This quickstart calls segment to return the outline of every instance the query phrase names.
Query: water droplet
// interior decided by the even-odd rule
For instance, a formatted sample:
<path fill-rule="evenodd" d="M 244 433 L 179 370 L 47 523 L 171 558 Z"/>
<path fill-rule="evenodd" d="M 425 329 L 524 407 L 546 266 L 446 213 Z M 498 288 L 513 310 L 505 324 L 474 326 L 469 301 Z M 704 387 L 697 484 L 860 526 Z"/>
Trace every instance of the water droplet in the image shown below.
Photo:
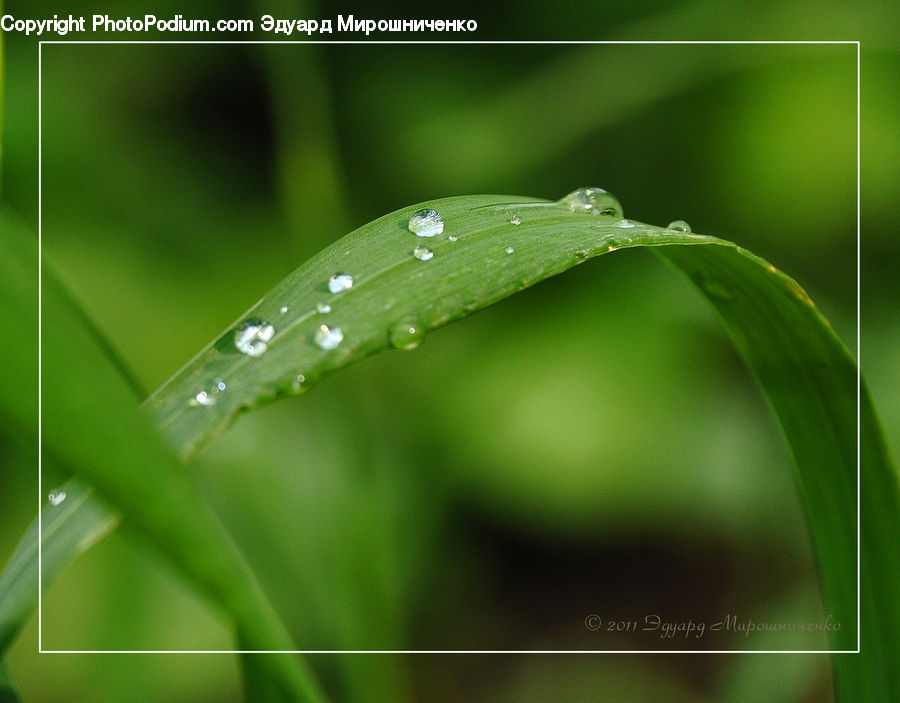
<path fill-rule="evenodd" d="M 391 343 L 394 348 L 406 350 L 416 349 L 424 338 L 426 331 L 424 327 L 416 317 L 408 317 L 394 324 L 389 330 L 389 338 Z"/>
<path fill-rule="evenodd" d="M 267 321 L 257 318 L 251 318 L 242 323 L 235 332 L 235 346 L 240 352 L 252 357 L 259 357 L 267 351 L 267 344 L 275 334 L 275 328 Z"/>
<path fill-rule="evenodd" d="M 572 211 L 595 215 L 601 215 L 622 218 L 623 214 L 622 206 L 614 196 L 601 188 L 595 187 L 585 187 L 572 192 L 560 199 L 558 203 L 568 206 Z"/>
<path fill-rule="evenodd" d="M 508 254 L 513 254 L 514 252 L 515 251 L 513 247 L 510 246 L 505 249 L 505 253 Z"/>
<path fill-rule="evenodd" d="M 66 499 L 67 495 L 65 491 L 58 489 L 54 489 L 49 493 L 48 498 L 49 501 L 52 506 L 58 506 Z"/>
<path fill-rule="evenodd" d="M 320 325 L 314 336 L 315 343 L 320 349 L 328 351 L 337 348 L 343 340 L 343 332 L 339 327 L 331 328 L 326 325 Z"/>
<path fill-rule="evenodd" d="M 288 306 L 281 306 L 279 310 L 280 313 L 283 314 L 287 312 L 288 310 Z"/>
<path fill-rule="evenodd" d="M 427 261 L 433 258 L 434 255 L 432 251 L 426 248 L 417 248 L 412 252 L 415 258 L 421 261 Z"/>
<path fill-rule="evenodd" d="M 215 404 L 216 400 L 215 396 L 211 394 L 206 391 L 201 391 L 196 394 L 194 399 L 198 405 L 209 406 Z"/>
<path fill-rule="evenodd" d="M 682 220 L 676 220 L 669 223 L 667 229 L 679 232 L 688 233 L 692 232 L 690 225 L 686 222 Z"/>
<path fill-rule="evenodd" d="M 190 404 L 193 405 L 209 406 L 214 405 L 217 401 L 217 395 L 226 389 L 226 384 L 221 379 L 217 378 L 213 382 L 212 386 L 207 390 L 201 390 L 191 399 Z"/>
<path fill-rule="evenodd" d="M 349 274 L 345 273 L 336 273 L 329 278 L 328 283 L 328 288 L 331 293 L 336 294 L 350 289 L 354 283 L 353 277 Z"/>
<path fill-rule="evenodd" d="M 307 380 L 304 374 L 301 373 L 296 376 L 292 383 L 292 387 L 295 391 L 299 391 L 303 387 Z"/>
<path fill-rule="evenodd" d="M 331 312 L 332 308 L 330 304 L 324 303 L 317 303 L 316 308 L 317 312 L 321 314 L 326 314 Z"/>
<path fill-rule="evenodd" d="M 458 241 L 458 236 L 454 235 L 450 235 L 449 234 L 448 239 L 450 242 L 454 242 Z"/>
<path fill-rule="evenodd" d="M 408 227 L 409 231 L 421 237 L 432 237 L 441 234 L 444 229 L 444 224 L 442 216 L 436 211 L 432 209 L 424 209 L 418 211 L 411 216 L 408 223 Z"/>
<path fill-rule="evenodd" d="M 516 226 L 521 224 L 522 220 L 521 219 L 518 215 L 515 215 L 509 220 L 510 224 L 516 225 Z"/>
<path fill-rule="evenodd" d="M 627 219 L 622 219 L 613 224 L 614 226 L 622 228 L 631 228 L 635 227 L 635 223 Z"/>

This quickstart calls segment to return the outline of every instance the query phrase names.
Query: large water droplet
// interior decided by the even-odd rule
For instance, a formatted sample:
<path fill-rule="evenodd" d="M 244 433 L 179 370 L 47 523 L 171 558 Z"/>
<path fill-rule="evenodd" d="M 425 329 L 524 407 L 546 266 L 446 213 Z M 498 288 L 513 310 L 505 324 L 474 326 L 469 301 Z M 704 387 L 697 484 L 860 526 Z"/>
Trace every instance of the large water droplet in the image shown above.
<path fill-rule="evenodd" d="M 420 237 L 432 237 L 441 234 L 444 229 L 444 224 L 442 216 L 436 211 L 432 209 L 423 209 L 413 214 L 410 218 L 408 224 L 408 230 Z"/>
<path fill-rule="evenodd" d="M 686 233 L 691 233 L 692 231 L 690 225 L 686 221 L 682 220 L 676 220 L 669 223 L 667 229 L 679 232 Z"/>
<path fill-rule="evenodd" d="M 350 289 L 353 285 L 354 281 L 352 275 L 345 273 L 336 273 L 329 278 L 328 283 L 328 288 L 331 293 L 336 294 Z"/>
<path fill-rule="evenodd" d="M 341 329 L 336 327 L 332 328 L 326 325 L 320 325 L 314 336 L 314 342 L 320 349 L 328 351 L 337 348 L 343 340 L 343 333 Z"/>
<path fill-rule="evenodd" d="M 622 206 L 614 196 L 601 188 L 595 187 L 585 187 L 572 192 L 560 199 L 558 203 L 568 206 L 572 211 L 595 215 L 601 215 L 622 218 L 623 214 Z"/>
<path fill-rule="evenodd" d="M 421 261 L 427 261 L 433 258 L 434 254 L 431 250 L 423 247 L 418 247 L 412 252 L 415 258 Z"/>
<path fill-rule="evenodd" d="M 235 332 L 235 346 L 240 352 L 252 357 L 259 357 L 267 351 L 267 344 L 275 334 L 275 328 L 267 321 L 257 318 L 251 318 L 242 323 Z"/>
<path fill-rule="evenodd" d="M 65 491 L 58 489 L 54 489 L 49 493 L 48 498 L 49 501 L 52 506 L 58 506 L 66 499 L 67 495 Z"/>
<path fill-rule="evenodd" d="M 426 331 L 424 327 L 416 317 L 408 317 L 394 324 L 389 331 L 389 338 L 392 346 L 398 349 L 409 350 L 416 348 L 424 338 Z"/>

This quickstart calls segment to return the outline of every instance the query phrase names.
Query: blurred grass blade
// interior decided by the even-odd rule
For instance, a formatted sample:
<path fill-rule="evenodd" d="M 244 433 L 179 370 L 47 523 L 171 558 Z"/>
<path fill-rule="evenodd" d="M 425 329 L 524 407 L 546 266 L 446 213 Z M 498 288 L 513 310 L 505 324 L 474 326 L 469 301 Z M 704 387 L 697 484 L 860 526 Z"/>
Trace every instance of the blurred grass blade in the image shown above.
<path fill-rule="evenodd" d="M 251 644 L 254 650 L 294 650 L 293 643 L 261 591 L 248 566 L 201 495 L 188 471 L 171 453 L 140 410 L 131 385 L 107 355 L 105 346 L 84 322 L 83 315 L 51 273 L 43 271 L 43 356 L 54 361 L 43 366 L 43 454 L 72 473 L 78 471 L 107 501 L 127 515 L 127 524 L 162 550 L 217 608 L 233 619 L 243 641 Z M 76 490 L 73 497 L 82 499 L 66 509 L 70 495 L 59 506 L 48 507 L 50 532 L 44 538 L 51 575 L 78 554 L 86 536 L 95 532 L 91 517 L 102 522 L 110 517 L 98 500 Z M 314 701 L 323 700 L 314 681 L 297 656 L 280 656 L 266 661 L 264 667 L 282 695 L 263 700 Z M 22 624 L 23 609 L 35 596 L 22 591 L 36 569 L 36 548 L 30 554 L 20 549 L 1 580 L 11 590 L 0 592 L 4 610 L 18 619 L 3 622 L 11 637 Z M 35 270 L 36 254 L 33 241 L 21 230 L 4 226 L 3 241 L 14 258 L 3 265 L 26 272 Z M 16 301 L 23 316 L 23 330 L 33 329 L 34 301 Z M 3 297 L 13 297 L 27 288 L 2 282 Z M 57 519 L 61 528 L 72 526 L 70 534 L 55 539 Z M 4 404 L 15 404 L 3 389 Z M 51 514 L 61 508 L 59 519 Z"/>
<path fill-rule="evenodd" d="M 236 547 L 198 490 L 191 474 L 177 461 L 141 413 L 129 384 L 108 362 L 102 348 L 81 322 L 74 305 L 53 276 L 43 271 L 43 357 L 57 361 L 43 366 L 43 448 L 71 469 L 78 469 L 112 505 L 120 509 L 128 522 L 158 546 L 225 614 L 231 616 L 242 636 L 256 650 L 291 650 L 295 647 Z M 319 701 L 322 697 L 297 656 L 272 658 L 269 669 L 287 694 L 279 700 Z"/>
<path fill-rule="evenodd" d="M 86 486 L 74 479 L 59 488 L 67 494 L 62 503 L 51 509 L 44 509 L 41 514 L 43 545 L 42 579 L 45 589 L 66 565 L 112 530 L 118 522 L 118 516 Z M 0 653 L 6 651 L 37 605 L 38 583 L 38 529 L 35 521 L 21 539 L 0 578 Z"/>

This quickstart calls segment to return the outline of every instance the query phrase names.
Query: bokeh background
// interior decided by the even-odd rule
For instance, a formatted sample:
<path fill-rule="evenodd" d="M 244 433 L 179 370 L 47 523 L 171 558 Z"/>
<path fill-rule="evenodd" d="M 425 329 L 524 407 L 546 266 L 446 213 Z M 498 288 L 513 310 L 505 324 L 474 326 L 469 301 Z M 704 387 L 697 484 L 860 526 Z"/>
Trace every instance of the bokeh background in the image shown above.
<path fill-rule="evenodd" d="M 591 632 L 584 617 L 714 622 L 727 615 L 779 622 L 822 621 L 824 614 L 786 445 L 760 394 L 701 295 L 648 251 L 622 251 L 552 279 L 430 336 L 420 350 L 380 354 L 322 382 L 309 393 L 250 414 L 204 450 L 195 465 L 206 491 L 304 649 L 826 649 L 825 638 L 807 632 L 665 641 L 645 634 Z M 794 276 L 810 293 L 850 349 L 856 350 L 857 47 L 848 45 L 171 46 L 51 45 L 43 47 L 43 252 L 149 393 L 291 270 L 337 237 L 386 212 L 431 198 L 472 192 L 556 197 L 587 184 L 616 193 L 629 218 L 660 225 L 683 217 L 699 232 L 735 240 Z M 896 263 L 896 53 L 886 37 L 881 6 L 825 3 L 793 34 L 783 20 L 806 16 L 787 4 L 657 3 L 645 7 L 584 3 L 563 12 L 538 3 L 459 4 L 452 15 L 478 19 L 481 39 L 724 38 L 873 38 L 864 46 L 862 106 L 862 367 L 895 447 L 900 423 Z M 830 701 L 830 668 L 827 656 L 317 656 L 311 660 L 336 701 L 454 701 L 607 700 L 656 701 Z M 116 532 L 67 569 L 43 599 L 43 645 L 52 649 L 229 649 L 229 628 L 146 546 Z M 239 701 L 239 665 L 233 655 L 35 655 L 36 623 L 30 623 L 12 652 L 12 672 L 27 701 Z M 34 41 L 4 36 L 3 200 L 37 232 L 37 48 Z M 0 554 L 8 555 L 33 515 L 37 457 L 33 444 L 0 426 L 4 470 Z M 198 2 L 189 16 L 259 17 L 253 4 Z M 72 1 L 62 8 L 6 3 L 13 15 L 92 12 Z M 368 17 L 418 17 L 422 11 L 412 4 L 366 8 Z M 330 11 L 287 4 L 267 10 L 289 17 L 331 16 Z"/>

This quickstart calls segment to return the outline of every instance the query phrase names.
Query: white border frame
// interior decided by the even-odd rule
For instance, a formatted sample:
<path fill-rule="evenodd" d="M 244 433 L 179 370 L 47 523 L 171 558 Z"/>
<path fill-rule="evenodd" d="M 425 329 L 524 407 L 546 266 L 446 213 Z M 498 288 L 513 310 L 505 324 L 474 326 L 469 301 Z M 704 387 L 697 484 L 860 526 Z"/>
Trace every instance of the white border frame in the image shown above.
<path fill-rule="evenodd" d="M 293 40 L 152 41 L 128 40 L 43 40 L 38 43 L 38 299 L 38 617 L 38 653 L 43 654 L 859 654 L 861 641 L 861 579 L 860 575 L 861 533 L 861 377 L 860 336 L 861 245 L 860 172 L 860 60 L 861 42 L 857 40 L 802 41 L 678 40 L 561 40 L 460 41 L 328 40 L 297 41 Z M 43 506 L 42 465 L 42 243 L 42 49 L 45 44 L 123 44 L 128 45 L 165 44 L 188 45 L 284 44 L 297 45 L 320 44 L 351 45 L 413 45 L 426 44 L 449 45 L 520 45 L 524 44 L 579 45 L 733 45 L 839 44 L 856 46 L 857 190 L 856 312 L 857 316 L 856 345 L 857 380 L 857 646 L 855 650 L 463 650 L 45 650 L 42 646 L 42 538 L 41 517 Z"/>

